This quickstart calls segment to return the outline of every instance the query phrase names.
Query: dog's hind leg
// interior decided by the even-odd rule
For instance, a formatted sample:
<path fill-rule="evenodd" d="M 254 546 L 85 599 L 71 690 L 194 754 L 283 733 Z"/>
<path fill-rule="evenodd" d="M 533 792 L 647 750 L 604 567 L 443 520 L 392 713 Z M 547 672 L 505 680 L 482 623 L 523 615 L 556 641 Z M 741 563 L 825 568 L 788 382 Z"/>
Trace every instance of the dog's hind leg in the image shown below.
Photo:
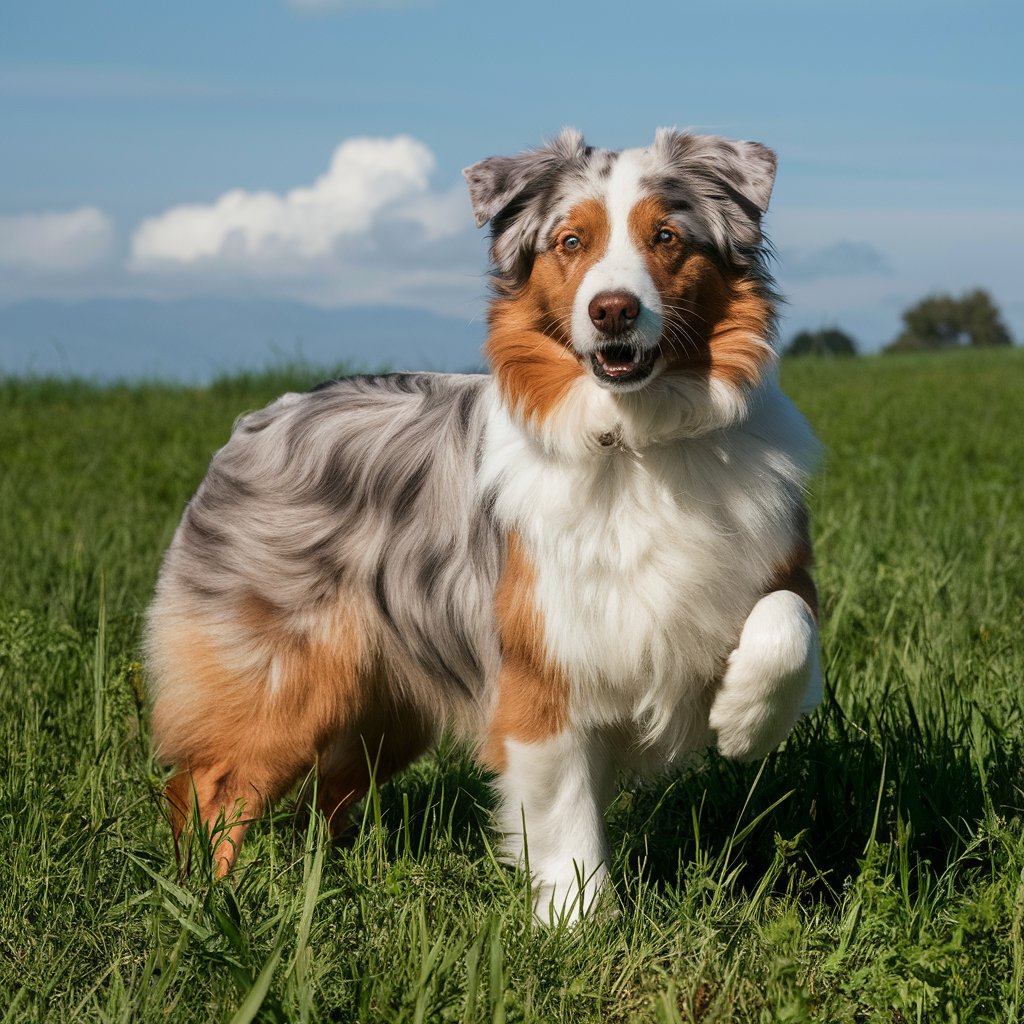
<path fill-rule="evenodd" d="M 224 771 L 221 765 L 184 771 L 173 777 L 165 790 L 165 797 L 169 805 L 176 852 L 180 860 L 183 835 L 190 826 L 196 811 L 210 841 L 215 874 L 220 877 L 226 874 L 233 865 L 250 822 L 263 811 L 266 801 L 264 793 L 253 783 L 244 784 L 239 780 L 237 771 Z"/>
<path fill-rule="evenodd" d="M 358 725 L 346 728 L 330 741 L 321 752 L 318 762 L 317 808 L 324 816 L 333 837 L 338 838 L 349 825 L 348 809 L 366 794 L 372 784 L 380 785 L 423 753 L 431 741 L 432 734 L 420 715 L 411 710 L 402 711 L 387 705 L 386 697 L 381 696 L 372 712 L 368 711 Z"/>
<path fill-rule="evenodd" d="M 318 730 L 316 722 L 298 720 L 275 709 L 275 702 L 253 701 L 246 714 L 237 709 L 211 708 L 193 734 L 193 743 L 187 755 L 175 761 L 183 770 L 169 782 L 166 793 L 170 808 L 176 848 L 180 848 L 181 835 L 191 824 L 196 811 L 202 828 L 209 833 L 216 875 L 222 876 L 231 869 L 250 823 L 261 815 L 268 803 L 283 794 L 314 763 Z"/>
<path fill-rule="evenodd" d="M 227 620 L 222 616 L 219 627 L 158 613 L 151 618 L 148 645 L 156 682 L 152 724 L 157 755 L 180 769 L 167 792 L 177 839 L 195 812 L 212 837 L 217 874 L 225 874 L 232 866 L 249 823 L 315 764 L 329 736 L 341 734 L 362 718 L 370 695 L 365 687 L 365 643 L 351 606 L 333 608 L 326 621 L 310 621 L 302 632 L 292 629 L 269 604 L 251 601 Z"/>

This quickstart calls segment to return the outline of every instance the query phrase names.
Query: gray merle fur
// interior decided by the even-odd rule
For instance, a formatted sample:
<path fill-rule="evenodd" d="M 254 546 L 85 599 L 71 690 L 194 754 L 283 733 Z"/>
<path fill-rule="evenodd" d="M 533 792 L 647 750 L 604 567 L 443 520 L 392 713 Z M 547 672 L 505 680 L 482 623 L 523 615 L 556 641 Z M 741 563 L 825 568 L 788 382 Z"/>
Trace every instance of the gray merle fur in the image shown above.
<path fill-rule="evenodd" d="M 229 442 L 215 455 L 206 477 L 188 508 L 163 570 L 187 585 L 199 601 L 245 596 L 291 613 L 331 600 L 350 582 L 373 596 L 384 628 L 384 658 L 394 665 L 418 665 L 427 677 L 448 681 L 468 698 L 479 691 L 487 665 L 497 658 L 491 603 L 504 555 L 504 542 L 473 485 L 483 424 L 482 393 L 488 378 L 468 375 L 398 374 L 330 381 L 303 395 L 287 395 L 270 406 L 241 418 Z"/>

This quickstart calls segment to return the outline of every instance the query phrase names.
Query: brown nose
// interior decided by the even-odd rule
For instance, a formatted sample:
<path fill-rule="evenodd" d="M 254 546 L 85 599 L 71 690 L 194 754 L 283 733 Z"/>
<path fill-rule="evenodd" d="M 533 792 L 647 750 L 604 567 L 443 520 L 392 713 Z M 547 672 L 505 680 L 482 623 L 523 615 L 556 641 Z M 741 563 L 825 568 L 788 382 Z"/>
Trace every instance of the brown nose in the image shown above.
<path fill-rule="evenodd" d="M 624 291 L 610 291 L 600 293 L 593 298 L 588 307 L 589 316 L 597 329 L 603 333 L 610 335 L 617 335 L 632 326 L 640 311 L 640 300 L 631 293 Z"/>

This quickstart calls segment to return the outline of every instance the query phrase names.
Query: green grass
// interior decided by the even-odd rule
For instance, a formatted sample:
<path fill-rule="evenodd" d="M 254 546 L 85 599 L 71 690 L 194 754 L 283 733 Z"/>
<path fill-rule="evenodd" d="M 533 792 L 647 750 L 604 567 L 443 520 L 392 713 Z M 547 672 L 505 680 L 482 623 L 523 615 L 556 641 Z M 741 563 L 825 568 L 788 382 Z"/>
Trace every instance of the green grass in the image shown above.
<path fill-rule="evenodd" d="M 178 874 L 157 796 L 163 776 L 151 759 L 137 650 L 142 612 L 181 508 L 237 415 L 304 381 L 302 372 L 255 375 L 196 390 L 156 385 L 102 388 L 67 381 L 0 381 L 0 1021 L 630 1021 L 1014 1022 L 1024 1020 L 1024 722 L 1024 420 L 1024 351 L 788 363 L 784 383 L 822 436 L 830 455 L 812 496 L 828 685 L 825 705 L 762 765 L 738 766 L 712 756 L 698 772 L 620 796 L 609 814 L 620 913 L 569 931 L 532 931 L 526 882 L 494 863 L 487 833 L 487 783 L 458 749 L 445 747 L 372 795 L 352 842 L 332 848 L 301 800 L 287 799 L 251 830 L 238 868 L 227 884 L 214 882 L 200 848 L 187 879 Z"/>

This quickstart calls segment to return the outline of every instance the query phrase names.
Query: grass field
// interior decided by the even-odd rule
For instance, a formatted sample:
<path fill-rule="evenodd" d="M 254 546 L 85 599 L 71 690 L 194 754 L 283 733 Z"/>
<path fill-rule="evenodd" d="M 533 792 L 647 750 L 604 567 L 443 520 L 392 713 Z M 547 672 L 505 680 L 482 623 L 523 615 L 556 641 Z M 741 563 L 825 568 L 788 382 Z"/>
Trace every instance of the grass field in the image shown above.
<path fill-rule="evenodd" d="M 825 440 L 830 455 L 812 493 L 828 690 L 823 708 L 802 722 L 783 750 L 757 765 L 737 766 L 711 755 L 701 771 L 622 795 L 608 812 L 621 913 L 569 931 L 532 931 L 526 882 L 495 863 L 487 840 L 488 784 L 458 749 L 445 747 L 368 798 L 357 836 L 334 849 L 297 799 L 286 799 L 252 831 L 230 882 L 214 883 L 201 856 L 187 879 L 178 875 L 158 797 L 163 775 L 151 758 L 137 650 L 141 619 L 163 552 L 186 500 L 237 414 L 307 381 L 283 372 L 223 381 L 206 390 L 158 386 L 95 388 L 81 383 L 0 381 L 0 1021 L 628 1021 L 1015 1022 L 1024 1020 L 1024 719 L 1024 351 L 788 363 L 784 383 Z"/>

